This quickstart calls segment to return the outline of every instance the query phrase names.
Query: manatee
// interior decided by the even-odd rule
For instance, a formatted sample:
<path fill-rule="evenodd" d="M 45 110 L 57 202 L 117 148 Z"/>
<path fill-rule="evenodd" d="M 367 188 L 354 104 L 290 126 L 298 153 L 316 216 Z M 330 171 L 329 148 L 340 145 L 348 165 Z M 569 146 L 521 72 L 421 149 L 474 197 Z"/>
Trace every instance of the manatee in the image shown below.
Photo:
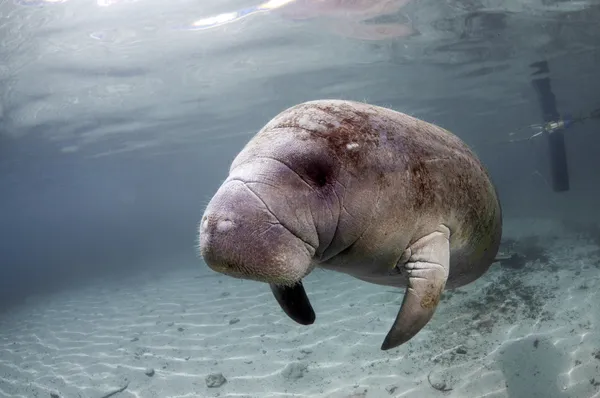
<path fill-rule="evenodd" d="M 271 120 L 245 145 L 232 162 L 228 176 L 208 203 L 199 225 L 199 251 L 206 264 L 214 271 L 233 277 L 268 283 L 277 301 L 285 313 L 298 324 L 309 325 L 315 321 L 315 314 L 301 281 L 317 267 L 347 274 L 366 282 L 405 289 L 403 300 L 396 318 L 381 347 L 384 351 L 399 346 L 414 337 L 432 318 L 444 290 L 463 286 L 481 277 L 495 260 L 502 234 L 502 212 L 497 192 L 485 167 L 464 142 L 445 129 L 394 110 L 359 102 L 339 100 L 316 100 L 299 104 L 285 110 Z"/>

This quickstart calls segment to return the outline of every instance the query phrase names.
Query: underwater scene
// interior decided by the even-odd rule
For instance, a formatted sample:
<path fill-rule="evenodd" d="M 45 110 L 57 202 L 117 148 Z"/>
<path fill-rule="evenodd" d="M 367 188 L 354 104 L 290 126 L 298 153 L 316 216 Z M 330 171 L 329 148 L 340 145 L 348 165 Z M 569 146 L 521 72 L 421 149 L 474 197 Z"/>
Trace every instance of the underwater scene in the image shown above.
<path fill-rule="evenodd" d="M 305 397 L 328 398 L 600 398 L 600 53 L 600 0 L 0 0 L 0 398 L 266 398 Z"/>

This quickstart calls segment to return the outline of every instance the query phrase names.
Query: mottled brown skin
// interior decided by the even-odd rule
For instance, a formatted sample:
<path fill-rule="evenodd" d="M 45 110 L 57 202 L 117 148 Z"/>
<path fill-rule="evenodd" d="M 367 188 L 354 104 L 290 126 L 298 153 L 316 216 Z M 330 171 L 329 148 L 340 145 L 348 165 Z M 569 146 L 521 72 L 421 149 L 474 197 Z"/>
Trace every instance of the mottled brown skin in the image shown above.
<path fill-rule="evenodd" d="M 450 266 L 446 289 L 462 286 L 478 278 L 489 268 L 499 248 L 502 226 L 501 207 L 494 187 L 485 169 L 472 151 L 458 138 L 444 129 L 393 110 L 357 102 L 334 100 L 321 100 L 300 104 L 286 110 L 274 118 L 246 145 L 233 162 L 229 176 L 208 205 L 200 227 L 200 250 L 207 264 L 216 271 L 236 277 L 266 282 L 279 286 L 294 286 L 316 266 L 345 273 L 368 282 L 404 288 L 407 284 L 403 255 L 412 244 L 444 224 L 450 231 Z M 442 292 L 433 290 L 421 299 L 422 308 L 435 308 Z"/>

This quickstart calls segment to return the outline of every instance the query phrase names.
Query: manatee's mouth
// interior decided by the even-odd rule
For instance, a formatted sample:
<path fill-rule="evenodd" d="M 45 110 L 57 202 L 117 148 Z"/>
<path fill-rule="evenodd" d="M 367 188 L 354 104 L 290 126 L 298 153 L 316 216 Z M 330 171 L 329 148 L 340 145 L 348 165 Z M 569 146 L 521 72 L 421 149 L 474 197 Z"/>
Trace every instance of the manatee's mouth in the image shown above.
<path fill-rule="evenodd" d="M 248 244 L 233 240 L 225 247 L 210 243 L 201 243 L 200 252 L 206 264 L 214 271 L 235 278 L 273 284 L 278 286 L 293 287 L 298 283 L 314 269 L 312 261 L 314 250 L 308 243 L 299 239 L 282 226 L 277 224 L 276 229 L 282 231 L 273 239 L 257 239 Z M 205 241 L 212 238 L 208 237 Z"/>

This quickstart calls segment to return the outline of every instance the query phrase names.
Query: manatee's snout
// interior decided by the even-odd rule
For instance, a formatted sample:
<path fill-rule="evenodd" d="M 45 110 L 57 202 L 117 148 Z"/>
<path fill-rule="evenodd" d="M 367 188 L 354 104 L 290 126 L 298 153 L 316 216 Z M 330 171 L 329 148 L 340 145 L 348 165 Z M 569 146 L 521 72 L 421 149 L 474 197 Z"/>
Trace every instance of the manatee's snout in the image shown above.
<path fill-rule="evenodd" d="M 274 214 L 270 212 L 264 201 L 243 182 L 232 179 L 221 186 L 206 208 L 199 227 L 199 246 L 201 255 L 208 266 L 215 271 L 234 277 L 282 285 L 292 285 L 300 281 L 310 270 L 314 249 L 282 225 Z"/>

